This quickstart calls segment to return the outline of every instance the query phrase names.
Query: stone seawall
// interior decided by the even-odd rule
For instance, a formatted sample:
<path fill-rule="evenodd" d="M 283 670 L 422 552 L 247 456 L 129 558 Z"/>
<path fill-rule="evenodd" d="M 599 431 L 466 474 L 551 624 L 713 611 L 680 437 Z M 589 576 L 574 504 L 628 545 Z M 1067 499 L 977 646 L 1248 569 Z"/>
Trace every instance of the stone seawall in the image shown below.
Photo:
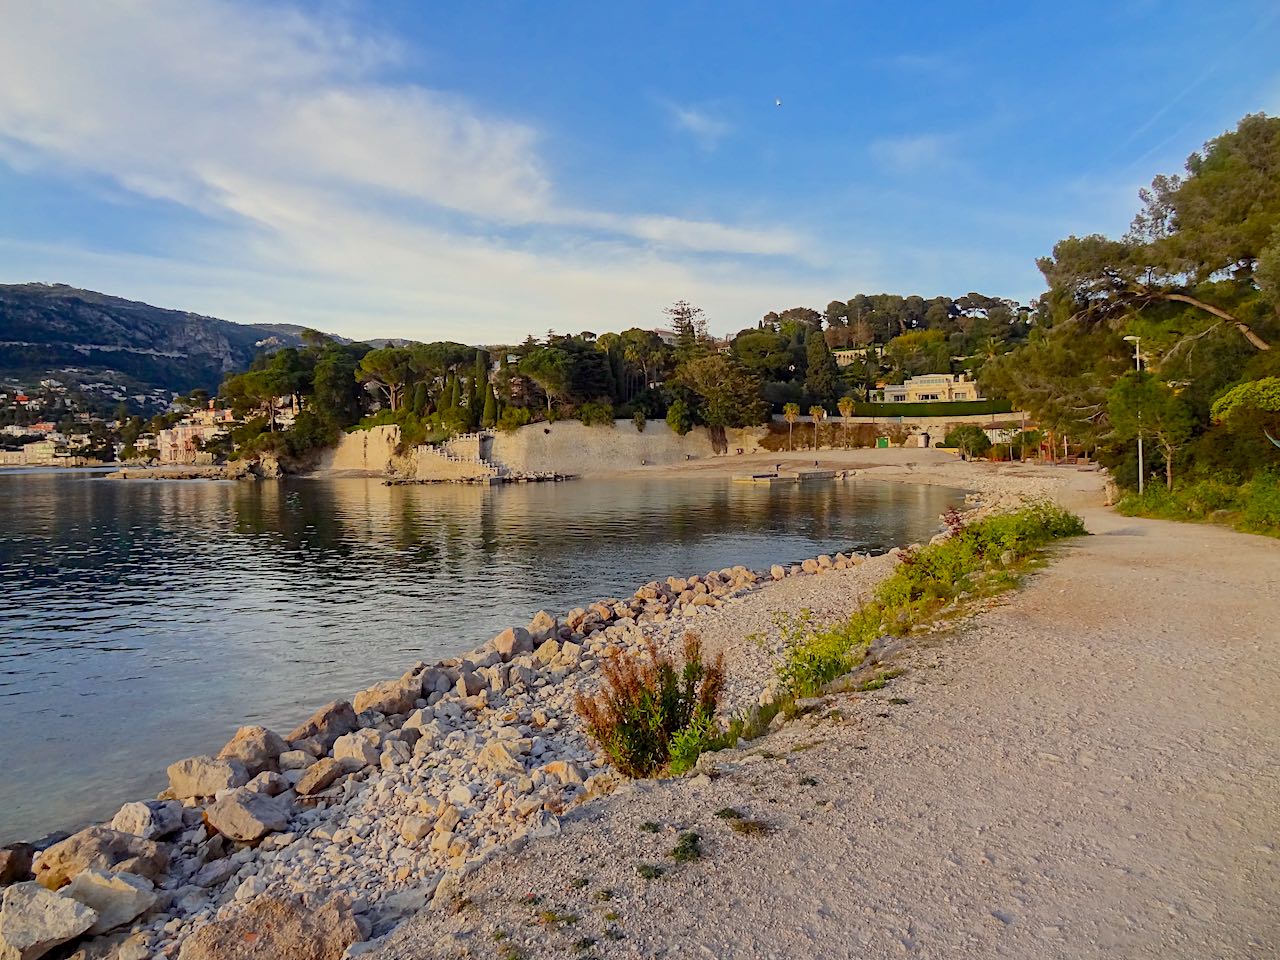
<path fill-rule="evenodd" d="M 341 473 L 383 476 L 391 473 L 399 458 L 395 451 L 400 439 L 399 426 L 385 425 L 344 434 L 336 447 L 324 453 L 316 469 L 319 473 Z"/>
<path fill-rule="evenodd" d="M 641 433 L 631 420 L 616 420 L 612 426 L 587 426 L 577 421 L 531 424 L 511 434 L 500 432 L 494 438 L 490 455 L 492 460 L 510 469 L 527 473 L 553 472 L 582 476 L 614 474 L 647 465 L 669 465 L 741 450 L 745 453 L 757 453 L 764 428 L 728 429 L 723 445 L 717 445 L 707 428 L 697 427 L 684 436 L 677 435 L 664 421 L 649 421 Z"/>

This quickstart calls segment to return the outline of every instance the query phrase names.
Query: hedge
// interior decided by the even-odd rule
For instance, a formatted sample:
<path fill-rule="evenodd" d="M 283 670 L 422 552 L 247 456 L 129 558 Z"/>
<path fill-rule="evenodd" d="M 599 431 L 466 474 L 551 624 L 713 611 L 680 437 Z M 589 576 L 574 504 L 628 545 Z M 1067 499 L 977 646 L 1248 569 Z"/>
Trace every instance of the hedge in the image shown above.
<path fill-rule="evenodd" d="M 963 416 L 1008 413 L 1012 411 L 1012 405 L 1008 400 L 946 401 L 919 402 L 854 403 L 854 416 L 894 417 Z"/>

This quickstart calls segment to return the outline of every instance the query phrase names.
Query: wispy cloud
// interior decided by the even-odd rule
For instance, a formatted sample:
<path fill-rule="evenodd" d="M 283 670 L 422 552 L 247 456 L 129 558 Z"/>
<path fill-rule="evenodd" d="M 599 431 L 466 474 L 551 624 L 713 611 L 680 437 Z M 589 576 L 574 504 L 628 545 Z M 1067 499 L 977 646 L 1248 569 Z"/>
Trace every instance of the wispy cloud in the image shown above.
<path fill-rule="evenodd" d="M 867 147 L 871 156 L 891 173 L 898 172 L 914 173 L 949 162 L 952 143 L 951 137 L 937 134 L 921 134 L 907 136 L 876 139 Z"/>
<path fill-rule="evenodd" d="M 50 0 L 8 17 L 0 38 L 0 161 L 107 178 L 132 193 L 199 211 L 212 227 L 199 252 L 254 282 L 274 311 L 308 285 L 329 291 L 328 301 L 405 332 L 410 317 L 435 317 L 453 333 L 486 317 L 491 333 L 522 333 L 572 310 L 593 311 L 602 302 L 627 303 L 650 316 L 662 302 L 699 292 L 708 305 L 735 309 L 760 292 L 759 269 L 741 258 L 802 255 L 806 243 L 790 229 L 683 218 L 673 213 L 585 209 L 565 200 L 540 152 L 540 132 L 528 122 L 481 111 L 460 95 L 380 79 L 399 54 L 394 44 L 350 25 L 272 5 L 248 5 L 224 0 L 120 0 L 89 5 Z M 691 109 L 680 114 L 682 127 L 708 143 L 729 129 L 709 115 Z M 185 275 L 189 269 L 177 255 L 150 268 Z"/>
<path fill-rule="evenodd" d="M 714 149 L 724 137 L 732 131 L 732 126 L 726 121 L 714 115 L 706 108 L 667 103 L 666 106 L 672 121 L 676 128 L 692 135 L 703 149 Z"/>

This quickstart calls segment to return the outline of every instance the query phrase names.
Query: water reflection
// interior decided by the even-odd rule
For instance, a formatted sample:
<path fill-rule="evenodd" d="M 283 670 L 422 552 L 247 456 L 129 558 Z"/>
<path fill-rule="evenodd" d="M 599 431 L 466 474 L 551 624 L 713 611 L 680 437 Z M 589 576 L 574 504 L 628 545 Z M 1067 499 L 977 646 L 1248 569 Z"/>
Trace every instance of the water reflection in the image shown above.
<path fill-rule="evenodd" d="M 159 790 L 167 761 L 217 747 L 240 722 L 290 727 L 319 703 L 402 671 L 411 662 L 456 654 L 542 607 L 560 611 L 603 596 L 624 595 L 646 580 L 746 563 L 757 568 L 837 549 L 876 549 L 929 536 L 958 494 L 937 488 L 860 482 L 758 487 L 708 479 L 596 481 L 504 487 L 389 487 L 364 479 L 298 480 L 280 483 L 109 482 L 81 474 L 0 475 L 0 842 L 110 813 L 119 802 Z"/>

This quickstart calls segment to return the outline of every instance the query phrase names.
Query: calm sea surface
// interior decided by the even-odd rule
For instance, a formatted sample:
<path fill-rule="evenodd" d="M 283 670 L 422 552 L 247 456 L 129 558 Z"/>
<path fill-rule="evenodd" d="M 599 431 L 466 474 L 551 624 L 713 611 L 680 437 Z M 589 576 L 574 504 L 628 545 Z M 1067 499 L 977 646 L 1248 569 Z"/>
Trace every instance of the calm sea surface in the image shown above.
<path fill-rule="evenodd" d="M 712 479 L 591 481 L 484 488 L 457 486 L 383 486 L 376 480 L 336 479 L 254 483 L 194 481 L 109 481 L 81 472 L 0 472 L 0 844 L 108 816 L 124 801 L 152 795 L 165 785 L 164 768 L 176 758 L 217 750 L 241 723 L 262 723 L 285 733 L 321 704 L 402 672 L 413 663 L 462 653 L 507 626 L 526 622 L 540 607 L 559 612 L 598 598 L 625 595 L 648 580 L 743 564 L 756 568 L 842 549 L 879 549 L 928 537 L 959 493 L 941 488 L 858 481 L 763 487 Z"/>

